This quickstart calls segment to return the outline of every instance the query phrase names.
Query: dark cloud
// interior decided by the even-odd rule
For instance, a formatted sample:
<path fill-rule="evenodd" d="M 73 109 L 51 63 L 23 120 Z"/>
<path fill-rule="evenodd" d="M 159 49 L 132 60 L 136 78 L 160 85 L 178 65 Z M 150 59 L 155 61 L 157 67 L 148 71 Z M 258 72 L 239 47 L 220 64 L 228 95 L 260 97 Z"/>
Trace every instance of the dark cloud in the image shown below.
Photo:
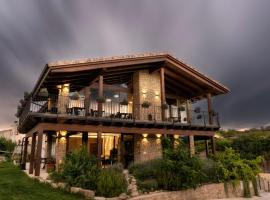
<path fill-rule="evenodd" d="M 258 126 L 270 122 L 269 102 L 270 98 L 269 63 L 270 42 L 268 38 L 270 34 L 269 11 L 270 1 L 266 0 L 257 1 L 249 0 L 241 0 L 237 1 L 229 0 L 181 1 L 177 0 L 165 1 L 150 0 L 144 1 L 121 0 L 109 1 L 102 0 L 94 1 L 79 0 L 75 1 L 61 0 L 36 1 L 34 0 L 16 1 L 3 0 L 0 4 L 0 87 L 1 96 L 0 103 L 1 114 L 0 121 L 0 128 L 8 127 L 13 121 L 17 102 L 25 90 L 31 90 L 43 67 L 46 62 L 62 59 L 116 55 L 154 51 L 168 51 L 205 73 L 225 84 L 232 90 L 231 94 L 214 98 L 215 107 L 220 113 L 224 127 L 245 127 Z"/>

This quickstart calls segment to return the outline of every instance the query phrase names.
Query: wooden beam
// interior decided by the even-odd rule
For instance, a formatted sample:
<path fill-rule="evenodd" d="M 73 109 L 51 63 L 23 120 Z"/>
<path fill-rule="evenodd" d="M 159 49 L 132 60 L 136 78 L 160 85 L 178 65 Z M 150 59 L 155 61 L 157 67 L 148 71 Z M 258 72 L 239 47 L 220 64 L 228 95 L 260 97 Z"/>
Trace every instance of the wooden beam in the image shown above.
<path fill-rule="evenodd" d="M 213 114 L 212 101 L 211 94 L 209 93 L 207 94 L 207 98 L 208 112 L 209 124 L 212 125 L 213 123 Z"/>
<path fill-rule="evenodd" d="M 39 131 L 38 134 L 38 138 L 37 149 L 35 163 L 35 176 L 39 176 L 40 175 L 41 159 L 42 147 L 43 135 L 43 131 Z"/>
<path fill-rule="evenodd" d="M 30 159 L 29 174 L 33 174 L 34 166 L 35 155 L 36 139 L 36 134 L 35 132 L 32 136 L 31 149 Z"/>
<path fill-rule="evenodd" d="M 212 154 L 216 155 L 214 154 L 216 154 L 216 150 L 215 137 L 213 136 L 212 135 L 211 140 Z"/>
<path fill-rule="evenodd" d="M 65 130 L 69 131 L 86 132 L 95 132 L 110 133 L 114 132 L 115 133 L 120 133 L 139 134 L 146 133 L 150 134 L 154 134 L 159 133 L 164 134 L 166 131 L 166 134 L 171 135 L 181 135 L 186 136 L 190 135 L 199 136 L 212 136 L 216 133 L 214 131 L 210 131 L 190 130 L 178 130 L 174 129 L 158 128 L 149 128 L 129 127 L 108 126 L 90 125 L 70 124 L 65 124 L 45 123 L 41 123 L 37 126 L 42 129 L 45 130 L 52 130 L 56 131 Z"/>
<path fill-rule="evenodd" d="M 101 75 L 99 75 L 99 84 L 98 93 L 98 97 L 101 98 L 99 99 L 104 98 L 103 91 L 103 76 Z M 103 107 L 102 109 L 103 104 L 102 102 L 98 102 L 98 116 L 101 117 L 102 117 L 102 115 Z"/>
<path fill-rule="evenodd" d="M 26 164 L 27 159 L 28 147 L 29 141 L 28 137 L 25 137 L 25 140 L 23 148 L 24 148 L 23 151 L 23 157 L 22 162 L 25 166 Z"/>

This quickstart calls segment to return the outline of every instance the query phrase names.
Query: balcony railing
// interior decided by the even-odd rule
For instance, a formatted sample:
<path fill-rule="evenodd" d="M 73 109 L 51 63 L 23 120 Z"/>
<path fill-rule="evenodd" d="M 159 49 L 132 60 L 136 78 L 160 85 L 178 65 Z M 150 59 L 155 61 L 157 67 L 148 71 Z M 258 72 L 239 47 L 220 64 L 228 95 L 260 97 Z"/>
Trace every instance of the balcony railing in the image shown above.
<path fill-rule="evenodd" d="M 102 108 L 103 106 L 101 118 L 105 118 L 121 120 L 148 121 L 167 122 L 187 124 L 202 126 L 212 125 L 219 126 L 219 122 L 218 113 L 212 113 L 212 123 L 209 122 L 209 115 L 208 111 L 201 111 L 197 109 L 193 110 L 187 110 L 183 107 L 170 106 L 166 109 L 159 106 L 154 106 L 144 107 L 139 104 L 133 104 L 123 105 L 119 102 L 104 102 Z M 98 104 L 96 100 L 90 101 L 89 106 L 85 107 L 85 102 L 83 98 L 76 99 L 72 99 L 67 96 L 51 96 L 49 97 L 39 97 L 31 98 L 27 103 L 20 117 L 20 124 L 24 123 L 23 122 L 30 113 L 40 113 L 64 115 L 79 116 L 98 117 Z M 164 109 L 164 119 L 162 119 L 162 109 Z M 89 113 L 86 115 L 87 108 Z"/>

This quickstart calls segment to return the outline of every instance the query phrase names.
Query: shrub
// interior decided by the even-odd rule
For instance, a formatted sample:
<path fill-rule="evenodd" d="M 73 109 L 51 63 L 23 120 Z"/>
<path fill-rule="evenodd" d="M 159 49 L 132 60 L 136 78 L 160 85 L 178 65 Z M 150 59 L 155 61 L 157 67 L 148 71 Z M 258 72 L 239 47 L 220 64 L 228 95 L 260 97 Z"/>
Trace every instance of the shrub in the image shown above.
<path fill-rule="evenodd" d="M 225 139 L 217 139 L 216 142 L 216 150 L 219 151 L 225 151 L 225 149 L 231 147 L 233 142 L 231 139 L 223 138 Z"/>
<path fill-rule="evenodd" d="M 5 157 L 10 160 L 11 158 L 11 156 L 16 146 L 16 143 L 9 139 L 3 138 L 5 137 L 0 137 L 0 149 L 1 151 L 5 151 L 8 153 L 5 153 Z"/>
<path fill-rule="evenodd" d="M 67 155 L 64 161 L 64 162 L 60 167 L 60 168 L 59 172 L 57 172 L 51 173 L 51 179 L 55 180 L 56 181 L 64 181 L 70 186 L 82 187 L 82 188 L 95 190 L 97 187 L 96 183 L 100 172 L 100 169 L 97 168 L 95 158 L 89 156 L 86 149 L 85 148 L 81 148 L 80 150 L 72 152 L 72 153 Z"/>
<path fill-rule="evenodd" d="M 121 193 L 126 192 L 127 188 L 127 184 L 124 175 L 116 170 L 112 169 L 108 168 L 110 169 L 104 169 L 101 171 L 99 176 L 97 180 L 97 194 L 101 196 L 108 197 L 112 197 L 119 196 Z"/>
<path fill-rule="evenodd" d="M 154 179 L 147 179 L 143 181 L 138 181 L 137 186 L 138 184 L 139 189 L 143 192 L 147 192 L 154 191 L 158 189 L 158 184 L 156 180 Z"/>

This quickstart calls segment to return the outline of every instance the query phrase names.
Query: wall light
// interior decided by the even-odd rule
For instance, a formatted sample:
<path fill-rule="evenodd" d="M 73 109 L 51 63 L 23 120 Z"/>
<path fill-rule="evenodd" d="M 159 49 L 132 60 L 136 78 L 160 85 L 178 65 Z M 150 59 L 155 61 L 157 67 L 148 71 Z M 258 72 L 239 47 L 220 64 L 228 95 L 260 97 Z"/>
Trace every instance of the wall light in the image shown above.
<path fill-rule="evenodd" d="M 67 132 L 68 131 L 59 131 L 57 134 L 57 135 L 59 138 L 64 137 L 66 136 Z"/>
<path fill-rule="evenodd" d="M 112 100 L 108 98 L 107 100 L 106 98 L 106 102 L 111 102 Z"/>
<path fill-rule="evenodd" d="M 178 139 L 179 137 L 179 135 L 174 135 L 174 139 Z"/>
<path fill-rule="evenodd" d="M 158 138 L 161 138 L 161 134 L 156 134 L 157 139 Z"/>
<path fill-rule="evenodd" d="M 141 135 L 145 138 L 147 138 L 148 134 L 147 135 L 146 133 Z"/>
<path fill-rule="evenodd" d="M 144 94 L 145 95 L 147 91 L 145 90 L 147 89 L 142 89 L 142 94 Z"/>
<path fill-rule="evenodd" d="M 129 104 L 132 104 L 134 102 L 130 101 L 129 100 Z"/>

